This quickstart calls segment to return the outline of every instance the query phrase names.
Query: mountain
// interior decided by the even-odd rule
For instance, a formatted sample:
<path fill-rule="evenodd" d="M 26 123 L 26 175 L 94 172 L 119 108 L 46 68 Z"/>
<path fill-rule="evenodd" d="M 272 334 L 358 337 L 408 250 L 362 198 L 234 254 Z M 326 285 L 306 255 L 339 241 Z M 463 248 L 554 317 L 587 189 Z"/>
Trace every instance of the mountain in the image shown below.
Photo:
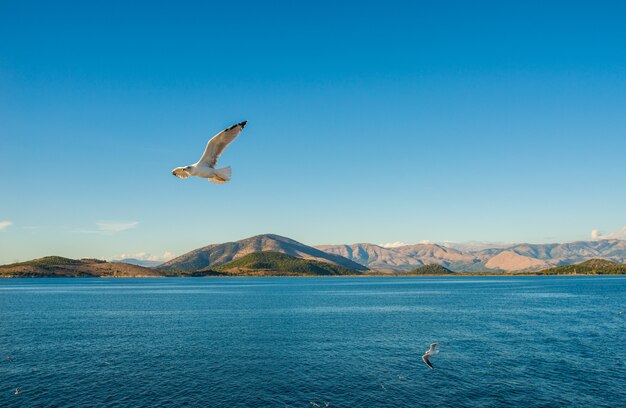
<path fill-rule="evenodd" d="M 436 244 L 424 244 L 408 245 L 388 248 L 373 244 L 362 243 L 349 245 L 324 245 L 315 247 L 329 253 L 342 256 L 376 270 L 385 271 L 409 271 L 419 266 L 427 264 L 440 264 L 448 268 L 455 270 L 471 271 L 484 270 L 482 260 L 473 254 L 462 252 L 456 249 Z"/>
<path fill-rule="evenodd" d="M 254 252 L 239 258 L 226 264 L 213 268 L 214 271 L 224 274 L 233 275 L 270 275 L 274 276 L 279 275 L 353 275 L 356 271 L 325 262 L 299 258 L 283 253 L 271 251 L 264 252 Z"/>
<path fill-rule="evenodd" d="M 51 256 L 24 262 L 5 265 L 0 266 L 0 277 L 146 277 L 163 276 L 157 271 L 139 266 L 122 263 L 112 263 L 95 259 L 83 259 L 77 260 L 55 256 Z"/>
<path fill-rule="evenodd" d="M 427 264 L 429 265 L 424 265 L 417 268 L 409 272 L 410 274 L 423 275 L 438 275 L 453 274 L 456 273 L 438 264 Z"/>
<path fill-rule="evenodd" d="M 538 272 L 538 274 L 547 275 L 576 274 L 626 274 L 626 266 L 625 264 L 609 261 L 602 259 L 592 259 L 584 262 L 572 265 L 565 265 L 547 269 Z"/>
<path fill-rule="evenodd" d="M 577 263 L 594 258 L 600 258 L 619 263 L 626 263 L 626 241 L 613 239 L 607 240 L 581 241 L 569 243 L 537 244 L 500 244 L 462 245 L 418 244 L 387 248 L 372 244 L 332 245 L 324 245 L 316 247 L 331 254 L 340 255 L 379 271 L 409 271 L 421 265 L 435 263 L 457 272 L 510 271 L 514 272 L 535 271 L 555 266 Z"/>
<path fill-rule="evenodd" d="M 141 266 L 149 268 L 155 267 L 160 265 L 165 262 L 164 261 L 160 261 L 142 260 L 134 258 L 124 258 L 126 259 L 117 260 L 113 260 L 110 262 L 120 263 L 124 263 Z"/>
<path fill-rule="evenodd" d="M 549 261 L 554 261 L 560 264 L 569 264 L 576 263 L 595 258 L 600 258 L 609 260 L 620 263 L 626 262 L 626 241 L 614 239 L 608 240 L 582 241 L 567 243 L 543 244 L 518 244 L 511 247 L 509 249 L 520 255 L 527 256 L 537 259 Z"/>
<path fill-rule="evenodd" d="M 238 241 L 211 245 L 194 250 L 171 260 L 157 267 L 161 271 L 195 271 L 214 268 L 255 252 L 269 251 L 283 253 L 293 257 L 325 262 L 356 271 L 364 271 L 369 268 L 339 255 L 329 253 L 303 244 L 288 238 L 272 234 L 264 234 Z"/>

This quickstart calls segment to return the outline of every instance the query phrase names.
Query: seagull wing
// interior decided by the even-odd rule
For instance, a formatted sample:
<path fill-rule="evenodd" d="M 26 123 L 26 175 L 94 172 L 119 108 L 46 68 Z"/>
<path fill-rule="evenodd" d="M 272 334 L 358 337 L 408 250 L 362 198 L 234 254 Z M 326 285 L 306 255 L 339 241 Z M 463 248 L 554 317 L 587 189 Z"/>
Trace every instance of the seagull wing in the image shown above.
<path fill-rule="evenodd" d="M 214 167 L 219 157 L 230 143 L 239 135 L 247 123 L 247 121 L 243 121 L 224 130 L 211 138 L 207 145 L 203 155 L 198 163 L 206 164 L 211 167 Z"/>
<path fill-rule="evenodd" d="M 183 167 L 177 167 L 179 168 L 175 168 L 172 172 L 173 175 L 179 178 L 184 179 L 188 178 L 190 175 L 188 171 Z"/>
<path fill-rule="evenodd" d="M 429 355 L 428 354 L 424 354 L 422 357 L 422 360 L 427 364 L 429 368 L 433 369 L 434 368 L 432 364 L 429 359 Z"/>

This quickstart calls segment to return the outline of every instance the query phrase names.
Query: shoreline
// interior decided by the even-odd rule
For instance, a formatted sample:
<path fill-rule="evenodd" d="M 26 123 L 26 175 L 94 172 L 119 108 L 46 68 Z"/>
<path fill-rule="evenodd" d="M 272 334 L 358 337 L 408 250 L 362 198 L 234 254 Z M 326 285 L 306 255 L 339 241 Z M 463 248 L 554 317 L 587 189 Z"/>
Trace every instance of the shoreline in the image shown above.
<path fill-rule="evenodd" d="M 176 278 L 186 279 L 227 278 L 332 278 L 351 278 L 368 277 L 377 278 L 432 277 L 447 277 L 452 278 L 475 277 L 516 277 L 539 276 L 549 277 L 562 276 L 626 276 L 626 274 L 608 273 L 587 273 L 589 274 L 579 273 L 549 274 L 535 273 L 454 273 L 452 274 L 364 274 L 342 275 L 304 275 L 288 274 L 266 275 L 215 275 L 197 276 L 181 275 L 159 276 L 149 275 L 127 276 L 70 276 L 56 275 L 34 276 L 0 276 L 0 279 L 40 279 L 44 278 L 53 279 L 73 279 L 77 278 L 96 279 L 153 279 Z"/>

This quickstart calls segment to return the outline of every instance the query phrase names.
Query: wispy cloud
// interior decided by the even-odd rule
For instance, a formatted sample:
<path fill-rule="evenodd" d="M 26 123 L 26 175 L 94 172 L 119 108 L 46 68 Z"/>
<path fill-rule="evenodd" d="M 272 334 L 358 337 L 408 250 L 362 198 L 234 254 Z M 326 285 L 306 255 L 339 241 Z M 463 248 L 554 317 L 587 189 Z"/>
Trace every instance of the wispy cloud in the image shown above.
<path fill-rule="evenodd" d="M 0 221 L 0 231 L 7 229 L 9 226 L 13 225 L 13 222 L 6 220 L 2 221 Z"/>
<path fill-rule="evenodd" d="M 115 233 L 124 231 L 135 228 L 139 223 L 135 221 L 131 222 L 126 222 L 104 221 L 100 221 L 96 223 L 98 230 L 104 232 Z"/>
<path fill-rule="evenodd" d="M 380 244 L 381 247 L 388 248 L 394 248 L 409 245 L 409 244 L 402 242 L 396 241 L 398 242 L 393 242 Z"/>
<path fill-rule="evenodd" d="M 129 230 L 134 228 L 140 223 L 136 221 L 129 222 L 111 221 L 99 221 L 95 223 L 97 228 L 95 229 L 79 229 L 73 230 L 70 232 L 80 233 L 95 234 L 110 235 Z"/>
<path fill-rule="evenodd" d="M 604 239 L 611 239 L 626 240 L 626 227 L 623 227 L 622 229 L 606 234 L 601 233 L 600 231 L 596 229 L 592 230 L 591 234 L 591 238 L 595 240 Z"/>

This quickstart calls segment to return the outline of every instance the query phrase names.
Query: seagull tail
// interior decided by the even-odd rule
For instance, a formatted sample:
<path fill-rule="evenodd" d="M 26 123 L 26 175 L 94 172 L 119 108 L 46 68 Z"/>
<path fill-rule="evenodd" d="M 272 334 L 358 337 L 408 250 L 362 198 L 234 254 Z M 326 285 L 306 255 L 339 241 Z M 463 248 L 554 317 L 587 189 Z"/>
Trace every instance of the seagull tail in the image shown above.
<path fill-rule="evenodd" d="M 231 166 L 219 169 L 216 169 L 215 174 L 213 177 L 208 178 L 208 181 L 219 184 L 223 184 L 228 182 L 231 178 L 232 174 Z"/>

